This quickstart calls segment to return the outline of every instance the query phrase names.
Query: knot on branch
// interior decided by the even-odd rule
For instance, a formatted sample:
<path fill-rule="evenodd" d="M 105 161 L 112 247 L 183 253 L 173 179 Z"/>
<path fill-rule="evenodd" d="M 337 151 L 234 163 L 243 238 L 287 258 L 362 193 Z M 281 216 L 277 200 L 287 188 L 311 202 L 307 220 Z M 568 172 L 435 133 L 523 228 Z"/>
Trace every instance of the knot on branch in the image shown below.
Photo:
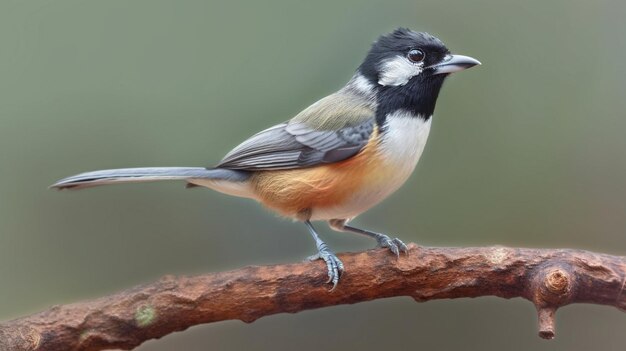
<path fill-rule="evenodd" d="M 546 264 L 536 268 L 532 277 L 530 288 L 530 296 L 538 311 L 539 329 L 539 336 L 545 339 L 553 339 L 555 336 L 555 313 L 558 308 L 569 303 L 572 299 L 572 292 L 576 282 L 572 267 L 568 264 L 561 262 L 546 262 Z"/>

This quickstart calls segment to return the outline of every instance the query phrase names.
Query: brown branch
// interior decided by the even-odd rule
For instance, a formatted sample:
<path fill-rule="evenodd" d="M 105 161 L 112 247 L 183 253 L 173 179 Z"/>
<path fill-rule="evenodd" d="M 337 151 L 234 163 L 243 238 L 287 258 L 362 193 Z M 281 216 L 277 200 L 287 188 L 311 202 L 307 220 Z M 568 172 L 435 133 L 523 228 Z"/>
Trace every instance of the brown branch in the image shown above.
<path fill-rule="evenodd" d="M 538 311 L 540 337 L 554 338 L 554 315 L 558 307 L 573 303 L 595 303 L 626 309 L 626 258 L 575 250 L 523 249 L 500 247 L 472 248 L 425 248 L 411 244 L 409 255 L 397 259 L 385 249 L 339 255 L 347 268 L 337 288 L 331 292 L 325 281 L 325 266 L 321 261 L 261 267 L 248 267 L 232 271 L 192 277 L 166 277 L 156 282 L 93 301 L 54 307 L 45 312 L 0 324 L 0 350 L 100 350 L 113 348 L 132 349 L 147 340 L 156 338 L 200 324 L 232 319 L 239 319 L 248 323 L 267 315 L 286 312 L 290 313 L 333 305 L 353 303 L 394 296 L 409 296 L 420 302 L 436 299 L 487 296 L 497 296 L 505 298 L 522 297 L 533 302 Z"/>

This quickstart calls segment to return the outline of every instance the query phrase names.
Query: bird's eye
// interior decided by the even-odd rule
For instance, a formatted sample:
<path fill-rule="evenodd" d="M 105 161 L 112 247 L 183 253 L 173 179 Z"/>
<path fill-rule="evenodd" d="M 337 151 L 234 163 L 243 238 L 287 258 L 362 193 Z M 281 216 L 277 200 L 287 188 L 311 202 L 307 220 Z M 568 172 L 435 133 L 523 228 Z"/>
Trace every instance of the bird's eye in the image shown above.
<path fill-rule="evenodd" d="M 421 50 L 417 49 L 413 49 L 408 52 L 407 57 L 410 61 L 414 63 L 418 63 L 423 61 L 425 57 L 425 53 Z"/>

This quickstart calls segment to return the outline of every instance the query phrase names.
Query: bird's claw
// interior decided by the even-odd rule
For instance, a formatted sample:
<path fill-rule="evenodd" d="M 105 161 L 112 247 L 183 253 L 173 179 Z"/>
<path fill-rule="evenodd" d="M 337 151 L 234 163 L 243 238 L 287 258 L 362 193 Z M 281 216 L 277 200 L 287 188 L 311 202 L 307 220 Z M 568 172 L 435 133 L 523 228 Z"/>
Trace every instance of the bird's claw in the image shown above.
<path fill-rule="evenodd" d="M 395 238 L 391 239 L 391 238 L 385 235 L 381 234 L 377 239 L 378 243 L 378 247 L 387 248 L 399 258 L 400 252 L 408 254 L 409 250 L 406 244 L 399 239 Z"/>
<path fill-rule="evenodd" d="M 344 266 L 340 259 L 332 252 L 328 248 L 324 247 L 319 250 L 318 254 L 308 257 L 308 260 L 313 261 L 319 259 L 324 260 L 327 266 L 328 278 L 327 283 L 332 283 L 333 287 L 329 290 L 332 291 L 336 288 L 338 282 L 341 275 L 344 271 Z"/>

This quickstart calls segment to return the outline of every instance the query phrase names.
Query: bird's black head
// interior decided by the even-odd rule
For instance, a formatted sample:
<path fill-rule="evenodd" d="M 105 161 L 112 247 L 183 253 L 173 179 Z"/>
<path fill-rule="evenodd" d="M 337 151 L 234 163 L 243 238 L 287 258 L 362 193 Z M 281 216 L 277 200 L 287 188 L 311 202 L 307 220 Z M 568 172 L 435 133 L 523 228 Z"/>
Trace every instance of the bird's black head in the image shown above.
<path fill-rule="evenodd" d="M 477 60 L 466 56 L 453 55 L 439 39 L 427 33 L 421 32 L 416 32 L 400 27 L 391 33 L 381 36 L 373 45 L 358 71 L 372 86 L 376 87 L 380 113 L 384 114 L 400 109 L 404 109 L 428 119 L 433 113 L 438 94 L 445 78 L 449 74 L 480 64 Z"/>

